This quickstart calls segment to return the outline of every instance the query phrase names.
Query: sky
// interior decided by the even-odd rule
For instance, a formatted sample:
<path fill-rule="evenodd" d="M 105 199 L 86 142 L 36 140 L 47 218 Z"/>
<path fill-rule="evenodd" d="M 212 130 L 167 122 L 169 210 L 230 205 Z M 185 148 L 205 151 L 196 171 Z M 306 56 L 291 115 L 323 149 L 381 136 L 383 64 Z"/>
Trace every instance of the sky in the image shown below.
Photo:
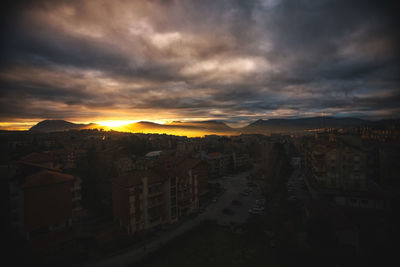
<path fill-rule="evenodd" d="M 258 119 L 311 117 L 319 115 L 376 119 L 400 117 L 400 85 L 399 23 L 396 19 L 396 1 L 340 0 L 223 0 L 179 1 L 157 0 L 137 1 L 115 0 L 37 1 L 11 1 L 1 7 L 0 88 L 0 129 L 25 129 L 43 119 L 64 119 L 74 122 L 151 121 L 155 122 L 209 120 L 222 120 L 233 126 L 241 126 Z"/>

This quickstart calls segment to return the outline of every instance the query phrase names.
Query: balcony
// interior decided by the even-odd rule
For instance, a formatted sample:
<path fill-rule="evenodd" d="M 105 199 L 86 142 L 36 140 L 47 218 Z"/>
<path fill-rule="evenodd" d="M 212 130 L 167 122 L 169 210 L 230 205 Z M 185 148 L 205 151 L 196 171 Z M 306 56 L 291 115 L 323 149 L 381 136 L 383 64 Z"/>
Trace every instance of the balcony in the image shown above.
<path fill-rule="evenodd" d="M 191 205 L 191 203 L 190 199 L 186 199 L 188 200 L 183 200 L 179 201 L 179 205 L 182 209 L 183 208 L 187 207 Z"/>
<path fill-rule="evenodd" d="M 81 199 L 81 194 L 76 194 L 72 196 L 72 201 L 82 200 Z"/>
<path fill-rule="evenodd" d="M 148 208 L 152 208 L 161 206 L 162 204 L 162 202 L 161 201 L 157 201 L 155 202 L 149 202 L 148 204 Z"/>
<path fill-rule="evenodd" d="M 160 191 L 156 191 L 150 192 L 148 194 L 149 197 L 152 197 L 157 196 L 162 194 L 163 192 L 161 189 Z"/>

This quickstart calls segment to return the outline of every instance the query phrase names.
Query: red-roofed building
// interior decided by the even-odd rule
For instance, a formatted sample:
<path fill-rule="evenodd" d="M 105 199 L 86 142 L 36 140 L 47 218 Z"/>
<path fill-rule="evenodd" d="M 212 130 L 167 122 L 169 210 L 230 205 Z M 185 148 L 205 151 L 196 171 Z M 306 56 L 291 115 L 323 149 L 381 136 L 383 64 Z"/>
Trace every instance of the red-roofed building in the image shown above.
<path fill-rule="evenodd" d="M 23 157 L 20 161 L 24 162 L 31 163 L 43 166 L 49 168 L 57 168 L 54 158 L 50 155 L 49 154 L 33 152 Z"/>
<path fill-rule="evenodd" d="M 13 181 L 10 185 L 10 194 L 12 222 L 26 239 L 34 239 L 53 232 L 70 227 L 72 225 L 73 213 L 80 208 L 80 180 L 74 176 L 47 169 L 43 169 L 32 174 Z"/>

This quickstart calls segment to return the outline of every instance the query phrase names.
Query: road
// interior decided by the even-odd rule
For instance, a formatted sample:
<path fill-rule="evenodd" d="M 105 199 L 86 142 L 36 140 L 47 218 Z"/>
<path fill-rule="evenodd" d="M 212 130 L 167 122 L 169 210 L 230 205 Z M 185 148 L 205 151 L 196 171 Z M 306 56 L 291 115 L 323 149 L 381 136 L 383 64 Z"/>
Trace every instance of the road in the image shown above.
<path fill-rule="evenodd" d="M 250 196 L 243 196 L 239 194 L 246 186 L 246 177 L 255 169 L 254 169 L 232 176 L 213 180 L 214 183 L 219 182 L 226 190 L 224 194 L 217 200 L 217 202 L 210 205 L 206 208 L 205 212 L 192 219 L 187 221 L 178 227 L 169 231 L 161 232 L 159 238 L 148 243 L 144 247 L 132 249 L 128 249 L 118 254 L 105 259 L 87 264 L 87 266 L 125 266 L 133 264 L 142 259 L 150 252 L 155 251 L 163 246 L 168 242 L 180 235 L 196 227 L 202 222 L 206 220 L 217 220 L 218 224 L 226 225 L 232 223 L 244 223 L 249 216 L 248 211 L 254 204 L 256 199 L 261 198 L 261 193 L 259 187 L 253 188 L 253 192 L 248 195 Z M 228 208 L 235 213 L 231 215 L 221 213 L 224 208 Z M 231 204 L 234 199 L 241 201 L 242 205 L 238 206 L 234 206 Z"/>
<path fill-rule="evenodd" d="M 311 195 L 309 192 L 305 183 L 304 174 L 303 174 L 301 169 L 297 167 L 292 173 L 291 177 L 288 180 L 287 186 L 288 190 L 288 196 L 289 196 L 288 200 L 296 202 L 299 202 L 299 204 L 303 204 L 307 201 L 311 199 Z"/>

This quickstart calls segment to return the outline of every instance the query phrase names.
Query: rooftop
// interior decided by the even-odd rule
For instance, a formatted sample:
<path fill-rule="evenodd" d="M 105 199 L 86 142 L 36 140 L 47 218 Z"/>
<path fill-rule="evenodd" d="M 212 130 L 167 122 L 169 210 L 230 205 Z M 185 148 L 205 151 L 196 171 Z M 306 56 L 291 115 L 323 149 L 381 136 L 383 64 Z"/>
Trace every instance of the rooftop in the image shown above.
<path fill-rule="evenodd" d="M 47 154 L 41 153 L 33 152 L 21 158 L 21 162 L 22 161 L 33 163 L 37 163 L 52 162 L 53 160 L 52 156 Z"/>
<path fill-rule="evenodd" d="M 24 184 L 22 184 L 21 188 L 29 188 L 33 187 L 44 186 L 54 184 L 69 182 L 75 181 L 75 177 L 71 175 L 57 172 L 48 170 L 43 170 L 39 172 L 27 177 Z"/>
<path fill-rule="evenodd" d="M 139 170 L 127 175 L 122 176 L 114 178 L 113 182 L 123 187 L 130 187 L 140 185 L 142 184 L 142 178 L 146 178 L 148 179 L 148 183 L 152 183 L 161 182 L 165 180 L 165 178 L 157 174 L 153 171 L 149 170 Z"/>

